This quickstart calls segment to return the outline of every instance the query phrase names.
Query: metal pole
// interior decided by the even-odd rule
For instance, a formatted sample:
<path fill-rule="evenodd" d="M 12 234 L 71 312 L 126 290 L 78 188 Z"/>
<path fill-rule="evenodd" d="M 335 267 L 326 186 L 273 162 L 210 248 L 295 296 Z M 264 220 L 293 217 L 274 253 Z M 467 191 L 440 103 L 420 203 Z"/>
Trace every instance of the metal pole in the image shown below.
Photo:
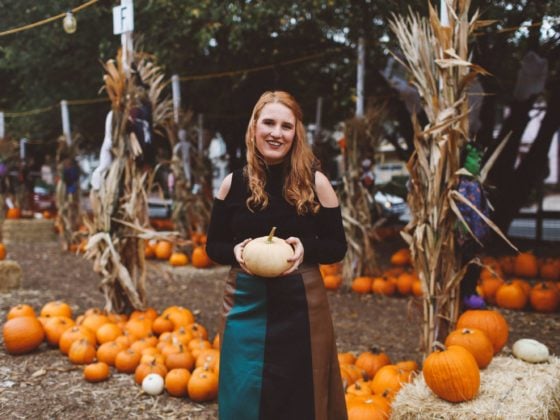
<path fill-rule="evenodd" d="M 322 108 L 323 98 L 318 96 L 317 100 L 316 111 L 316 119 L 314 136 L 310 138 L 310 143 L 313 144 L 314 142 L 318 142 L 318 141 L 320 137 L 321 130 Z"/>
<path fill-rule="evenodd" d="M 357 77 L 356 96 L 357 94 L 356 112 L 355 117 L 363 117 L 364 113 L 364 90 L 365 68 L 365 39 L 360 36 L 358 44 L 358 52 L 357 73 Z"/>
<path fill-rule="evenodd" d="M 68 108 L 68 104 L 66 100 L 61 100 L 60 104 L 61 108 L 62 124 L 63 134 L 65 137 L 67 145 L 70 146 L 72 142 L 70 124 L 70 120 Z"/>
<path fill-rule="evenodd" d="M 446 2 L 446 0 L 440 0 L 440 21 L 442 26 L 449 26 L 449 20 Z"/>
<path fill-rule="evenodd" d="M 130 67 L 132 63 L 132 59 L 133 43 L 132 37 L 133 31 L 128 31 L 121 34 L 122 58 L 123 68 L 128 78 L 130 75 Z M 127 6 L 131 8 L 131 11 L 133 11 L 133 4 L 131 0 L 121 0 L 121 6 Z"/>
<path fill-rule="evenodd" d="M 179 113 L 181 104 L 181 100 L 180 83 L 178 74 L 173 74 L 171 79 L 172 83 L 172 97 L 174 113 L 174 121 L 177 125 L 179 122 Z"/>
<path fill-rule="evenodd" d="M 5 124 L 4 113 L 2 112 L 0 112 L 0 140 L 5 138 Z"/>

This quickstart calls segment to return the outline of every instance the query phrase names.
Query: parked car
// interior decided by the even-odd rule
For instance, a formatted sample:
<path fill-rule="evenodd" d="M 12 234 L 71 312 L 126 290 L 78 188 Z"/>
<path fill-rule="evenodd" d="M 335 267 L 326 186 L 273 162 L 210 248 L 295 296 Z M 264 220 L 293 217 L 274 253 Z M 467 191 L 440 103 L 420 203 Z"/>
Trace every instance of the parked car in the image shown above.
<path fill-rule="evenodd" d="M 380 191 L 377 191 L 375 194 L 374 199 L 378 210 L 381 216 L 392 219 L 398 219 L 408 211 L 408 206 L 405 200 L 401 197 Z"/>

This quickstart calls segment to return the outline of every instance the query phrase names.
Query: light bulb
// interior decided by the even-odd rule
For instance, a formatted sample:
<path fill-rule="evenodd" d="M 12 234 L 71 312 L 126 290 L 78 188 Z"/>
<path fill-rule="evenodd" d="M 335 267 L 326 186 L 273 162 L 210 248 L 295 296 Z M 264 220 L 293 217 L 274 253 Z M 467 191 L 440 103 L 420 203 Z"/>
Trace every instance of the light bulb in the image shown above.
<path fill-rule="evenodd" d="M 68 11 L 65 16 L 63 20 L 63 27 L 66 33 L 71 34 L 72 34 L 76 31 L 77 27 L 77 22 L 75 17 L 71 11 Z"/>

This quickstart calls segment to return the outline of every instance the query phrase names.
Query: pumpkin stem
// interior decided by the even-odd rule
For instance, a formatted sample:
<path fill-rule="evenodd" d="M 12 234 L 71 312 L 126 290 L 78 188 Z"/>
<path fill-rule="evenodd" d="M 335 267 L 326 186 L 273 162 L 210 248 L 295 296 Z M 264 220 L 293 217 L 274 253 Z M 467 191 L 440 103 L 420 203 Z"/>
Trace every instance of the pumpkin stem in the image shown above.
<path fill-rule="evenodd" d="M 267 239 L 268 244 L 269 243 L 272 243 L 272 239 L 275 233 L 276 229 L 276 227 L 274 226 L 271 231 Z"/>
<path fill-rule="evenodd" d="M 443 351 L 446 350 L 446 346 L 442 343 L 438 341 L 434 341 L 434 343 L 432 345 L 432 349 L 434 350 L 438 349 L 437 350 Z"/>

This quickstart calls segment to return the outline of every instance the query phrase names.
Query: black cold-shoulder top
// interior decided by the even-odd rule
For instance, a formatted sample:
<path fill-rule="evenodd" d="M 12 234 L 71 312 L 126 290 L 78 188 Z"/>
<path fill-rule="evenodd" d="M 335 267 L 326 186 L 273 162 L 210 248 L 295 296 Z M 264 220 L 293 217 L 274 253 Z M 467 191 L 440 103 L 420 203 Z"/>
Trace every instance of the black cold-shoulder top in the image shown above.
<path fill-rule="evenodd" d="M 296 209 L 283 198 L 284 164 L 268 166 L 265 190 L 269 196 L 269 205 L 265 210 L 252 212 L 247 208 L 246 201 L 249 196 L 248 184 L 242 168 L 233 172 L 230 191 L 223 201 L 215 197 L 207 237 L 206 251 L 212 260 L 221 264 L 237 265 L 233 251 L 234 246 L 248 238 L 255 238 L 268 235 L 273 226 L 277 227 L 275 236 L 286 239 L 292 235 L 300 239 L 304 248 L 304 262 L 325 264 L 340 261 L 346 253 L 347 245 L 342 222 L 340 206 L 331 208 L 321 206 L 317 214 L 298 215 Z"/>

